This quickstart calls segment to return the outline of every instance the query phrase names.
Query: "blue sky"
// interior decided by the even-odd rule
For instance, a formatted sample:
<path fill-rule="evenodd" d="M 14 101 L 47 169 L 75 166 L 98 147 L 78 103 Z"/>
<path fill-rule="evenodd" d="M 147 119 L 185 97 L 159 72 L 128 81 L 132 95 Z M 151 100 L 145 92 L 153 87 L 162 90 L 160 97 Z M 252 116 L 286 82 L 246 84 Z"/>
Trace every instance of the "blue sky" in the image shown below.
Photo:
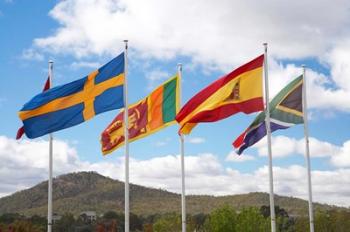
<path fill-rule="evenodd" d="M 176 73 L 176 63 L 183 63 L 183 103 L 197 92 L 224 74 L 263 53 L 263 42 L 269 42 L 269 70 L 271 97 L 290 81 L 301 74 L 301 64 L 308 65 L 307 76 L 312 164 L 314 187 L 314 197 L 317 201 L 346 206 L 350 205 L 349 179 L 350 169 L 350 140 L 349 136 L 350 120 L 350 26 L 349 2 L 339 0 L 337 4 L 330 4 L 323 0 L 316 5 L 311 1 L 306 1 L 303 6 L 293 3 L 281 5 L 273 0 L 264 4 L 254 1 L 243 3 L 239 1 L 219 1 L 214 4 L 210 1 L 194 1 L 190 3 L 183 1 L 146 2 L 105 0 L 101 1 L 8 1 L 0 0 L 0 72 L 1 76 L 0 97 L 1 124 L 0 131 L 0 197 L 31 186 L 47 178 L 47 138 L 14 141 L 16 132 L 21 123 L 17 114 L 22 105 L 41 90 L 47 76 L 48 59 L 54 61 L 54 87 L 83 77 L 123 51 L 122 39 L 129 39 L 129 102 L 134 102 L 144 97 L 155 87 Z M 262 141 L 239 157 L 234 154 L 231 143 L 250 123 L 255 115 L 239 114 L 216 123 L 198 125 L 186 139 L 186 152 L 187 188 L 189 193 L 221 195 L 243 193 L 253 191 L 268 191 L 266 141 Z M 116 110 L 98 116 L 83 124 L 55 133 L 55 156 L 54 171 L 56 175 L 81 170 L 93 170 L 120 180 L 124 179 L 123 162 L 123 148 L 104 158 L 100 151 L 99 135 L 117 114 Z M 143 185 L 163 188 L 172 191 L 180 192 L 180 173 L 178 126 L 174 125 L 158 133 L 131 144 L 131 182 Z M 303 151 L 303 126 L 299 125 L 273 134 L 273 155 L 276 194 L 307 198 Z"/>

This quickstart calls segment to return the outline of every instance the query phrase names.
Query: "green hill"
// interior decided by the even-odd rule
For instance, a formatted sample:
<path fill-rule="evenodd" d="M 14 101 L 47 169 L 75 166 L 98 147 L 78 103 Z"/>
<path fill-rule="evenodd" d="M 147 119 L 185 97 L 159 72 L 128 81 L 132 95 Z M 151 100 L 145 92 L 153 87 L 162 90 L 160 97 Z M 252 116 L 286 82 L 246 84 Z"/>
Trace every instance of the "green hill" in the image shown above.
<path fill-rule="evenodd" d="M 124 183 L 101 175 L 94 172 L 78 172 L 59 176 L 54 178 L 53 195 L 54 213 L 62 214 L 68 212 L 72 213 L 76 215 L 83 211 L 92 210 L 100 214 L 111 210 L 121 212 L 124 210 Z M 130 184 L 130 204 L 131 212 L 140 215 L 144 215 L 161 214 L 171 212 L 181 212 L 181 202 L 180 195 L 159 189 L 145 187 L 138 185 Z M 28 216 L 36 214 L 44 216 L 47 214 L 47 180 L 31 188 L 17 192 L 9 196 L 0 198 L 0 215 L 4 213 L 20 213 Z M 195 195 L 187 196 L 187 212 L 191 214 L 202 213 L 208 213 L 217 208 L 227 204 L 231 205 L 237 209 L 248 206 L 254 206 L 259 207 L 263 205 L 269 205 L 269 197 L 267 193 L 256 193 L 227 196 L 221 196 L 217 197 L 205 195 Z M 291 215 L 307 215 L 307 201 L 298 198 L 279 196 L 275 195 L 275 204 L 285 209 Z M 320 210 L 339 209 L 349 210 L 348 209 L 322 204 L 315 204 L 315 208 Z"/>

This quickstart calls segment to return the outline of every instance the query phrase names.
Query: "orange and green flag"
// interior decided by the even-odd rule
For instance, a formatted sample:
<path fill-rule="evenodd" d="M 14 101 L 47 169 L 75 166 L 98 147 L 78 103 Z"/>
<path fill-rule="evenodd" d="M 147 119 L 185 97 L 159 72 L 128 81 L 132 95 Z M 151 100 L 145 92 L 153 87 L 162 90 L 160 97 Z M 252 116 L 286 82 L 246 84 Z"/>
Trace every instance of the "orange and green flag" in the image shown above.
<path fill-rule="evenodd" d="M 214 122 L 228 117 L 239 112 L 242 112 L 247 114 L 264 110 L 263 100 L 262 77 L 264 55 L 262 55 L 247 63 L 221 78 L 217 80 L 202 90 L 189 100 L 182 108 L 175 118 L 180 125 L 179 134 L 189 134 L 194 127 L 199 123 L 204 122 Z"/>
<path fill-rule="evenodd" d="M 129 142 L 131 142 L 149 135 L 171 124 L 175 123 L 175 117 L 179 109 L 179 77 L 175 76 L 156 88 L 150 95 L 136 103 L 129 106 L 128 111 L 129 119 L 128 117 L 129 124 L 128 128 L 129 132 Z M 101 134 L 101 139 L 102 151 L 104 155 L 108 154 L 115 150 L 124 144 L 125 137 L 124 136 L 124 112 L 123 109 Z"/>

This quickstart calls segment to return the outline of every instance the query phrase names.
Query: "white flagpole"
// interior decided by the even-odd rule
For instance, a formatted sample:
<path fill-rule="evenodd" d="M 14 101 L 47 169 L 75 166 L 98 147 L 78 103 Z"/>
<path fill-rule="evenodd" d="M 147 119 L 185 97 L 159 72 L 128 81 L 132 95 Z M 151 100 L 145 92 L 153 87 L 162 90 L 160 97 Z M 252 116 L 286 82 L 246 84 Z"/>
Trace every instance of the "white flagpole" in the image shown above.
<path fill-rule="evenodd" d="M 128 40 L 124 40 L 125 45 L 124 60 L 125 69 L 124 72 L 125 77 L 124 86 L 124 128 L 125 148 L 125 232 L 129 232 L 129 146 L 128 119 L 128 114 L 127 83 L 127 61 L 128 44 Z"/>
<path fill-rule="evenodd" d="M 265 112 L 266 117 L 265 120 L 267 136 L 268 147 L 269 169 L 269 192 L 270 190 L 269 196 L 270 200 L 271 230 L 272 232 L 276 232 L 276 220 L 275 213 L 274 200 L 273 183 L 273 179 L 272 158 L 271 138 L 270 117 L 269 98 L 268 75 L 267 54 L 267 43 L 264 43 L 264 68 L 265 90 L 265 101 L 266 105 Z"/>
<path fill-rule="evenodd" d="M 184 135 L 181 134 L 180 136 L 180 140 L 181 160 L 181 171 L 182 189 L 181 198 L 182 216 L 182 232 L 186 232 L 186 207 L 185 188 L 185 171 L 184 152 Z M 179 90 L 180 105 L 181 105 L 182 95 L 181 85 L 182 75 L 182 64 L 178 64 L 178 68 L 179 88 L 180 92 Z"/>
<path fill-rule="evenodd" d="M 52 217 L 53 213 L 52 198 L 52 192 L 53 182 L 52 178 L 53 168 L 53 135 L 51 132 L 49 135 L 49 171 L 48 190 L 48 218 L 47 216 L 48 224 L 47 231 L 50 232 L 52 232 Z M 50 89 L 52 85 L 53 69 L 53 61 L 50 60 L 49 63 L 49 77 Z"/>
<path fill-rule="evenodd" d="M 306 159 L 308 183 L 308 190 L 309 216 L 310 228 L 310 232 L 314 232 L 314 218 L 313 214 L 312 195 L 311 174 L 310 160 L 309 141 L 308 123 L 307 112 L 306 90 L 306 81 L 305 76 L 306 70 L 305 65 L 302 65 L 303 71 L 303 84 L 302 88 L 303 102 L 303 109 L 304 127 L 305 147 L 306 154 L 305 159 Z"/>

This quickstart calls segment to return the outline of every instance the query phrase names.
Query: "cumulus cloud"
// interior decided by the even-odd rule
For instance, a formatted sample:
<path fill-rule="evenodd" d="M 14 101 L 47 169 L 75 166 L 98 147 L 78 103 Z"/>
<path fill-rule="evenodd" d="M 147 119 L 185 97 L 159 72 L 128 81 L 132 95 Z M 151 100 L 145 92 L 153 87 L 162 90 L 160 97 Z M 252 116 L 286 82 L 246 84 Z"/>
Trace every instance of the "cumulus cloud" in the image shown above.
<path fill-rule="evenodd" d="M 155 70 L 149 71 L 146 76 L 146 78 L 148 81 L 148 87 L 147 85 L 148 90 L 153 90 L 157 85 L 161 84 L 161 83 L 169 78 L 170 78 L 170 74 L 168 72 L 157 69 Z"/>
<path fill-rule="evenodd" d="M 26 140 L 17 141 L 13 139 L 10 139 L 4 136 L 0 136 L 0 159 L 2 164 L 0 168 L 0 195 L 4 195 L 28 187 L 41 181 L 47 178 L 48 174 L 48 142 L 43 140 L 30 141 Z M 55 140 L 54 145 L 54 152 L 53 156 L 55 165 L 54 170 L 54 174 L 57 175 L 75 170 L 78 165 L 79 167 L 79 159 L 76 150 L 63 141 Z M 4 191 L 3 185 L 7 186 Z"/>
<path fill-rule="evenodd" d="M 331 162 L 334 166 L 341 167 L 350 167 L 350 141 L 346 141 L 343 145 L 342 147 L 335 149 L 335 153 L 334 151 L 333 154 L 331 158 Z"/>
<path fill-rule="evenodd" d="M 165 138 L 164 138 L 160 140 L 155 142 L 154 146 L 159 147 L 163 147 L 169 144 L 172 140 L 171 138 L 167 137 Z"/>
<path fill-rule="evenodd" d="M 308 70 L 307 77 L 309 107 L 326 110 L 331 108 L 343 111 L 350 112 L 350 102 L 345 99 L 350 99 L 350 61 L 349 57 L 350 47 L 350 13 L 347 9 L 348 1 L 338 0 L 334 3 L 324 0 L 315 3 L 311 0 L 304 1 L 302 5 L 296 1 L 283 4 L 277 1 L 266 2 L 229 0 L 211 1 L 190 1 L 180 0 L 139 2 L 135 0 L 75 0 L 59 2 L 50 12 L 50 16 L 56 20 L 60 25 L 53 34 L 34 40 L 33 48 L 59 53 L 71 54 L 79 58 L 94 55 L 115 55 L 117 51 L 121 51 L 123 46 L 122 39 L 130 39 L 130 57 L 134 59 L 151 58 L 161 60 L 174 58 L 179 55 L 190 57 L 193 63 L 200 64 L 211 69 L 219 69 L 226 72 L 263 52 L 261 42 L 269 42 L 270 66 L 270 80 L 272 96 L 292 79 L 301 74 L 301 68 L 290 63 L 299 59 L 312 59 L 330 69 L 330 77 L 315 70 Z M 156 70 L 148 76 L 150 90 L 161 79 L 170 77 L 164 70 Z M 180 6 L 182 17 L 171 17 Z M 289 64 L 282 65 L 278 60 L 290 60 Z M 207 12 L 211 12 L 209 18 Z"/>
<path fill-rule="evenodd" d="M 234 151 L 231 151 L 227 156 L 225 160 L 227 161 L 236 162 L 243 162 L 255 160 L 255 157 L 251 155 L 246 154 L 242 155 L 236 155 L 238 154 Z"/>
<path fill-rule="evenodd" d="M 250 173 L 242 173 L 231 168 L 225 168 L 214 154 L 205 154 L 185 156 L 186 183 L 186 193 L 191 194 L 202 194 L 223 195 L 245 193 L 255 191 L 268 192 L 268 169 L 266 165 Z M 44 140 L 27 141 L 29 140 L 17 141 L 0 135 L 0 162 L 5 165 L 0 166 L 0 196 L 4 196 L 19 190 L 30 187 L 35 184 L 46 179 L 48 175 L 48 142 Z M 130 159 L 130 182 L 142 185 L 165 189 L 176 192 L 181 192 L 180 155 L 167 155 L 144 160 Z M 54 145 L 54 175 L 77 171 L 96 171 L 104 175 L 123 180 L 124 176 L 124 160 L 121 156 L 116 162 L 101 161 L 94 163 L 80 160 L 74 147 L 65 141 L 55 140 Z M 350 183 L 350 169 L 338 169 L 330 171 L 312 171 L 312 177 L 315 201 L 346 206 L 350 206 L 350 191 L 348 187 Z M 278 194 L 299 197 L 307 199 L 306 171 L 304 167 L 296 165 L 286 167 L 274 167 L 275 192 Z M 348 142 L 343 152 L 348 152 L 349 146 Z"/>
<path fill-rule="evenodd" d="M 199 137 L 189 137 L 184 140 L 187 142 L 193 144 L 201 144 L 205 142 L 206 141 L 205 138 Z"/>
<path fill-rule="evenodd" d="M 305 155 L 305 142 L 304 138 L 298 140 L 298 139 L 288 137 L 279 135 L 280 136 L 272 136 L 272 143 L 273 157 L 277 158 L 278 157 L 285 157 L 291 155 L 298 154 Z M 321 141 L 315 138 L 311 137 L 309 138 L 310 146 L 310 157 L 328 157 L 337 152 L 339 149 L 337 146 L 325 141 Z M 258 149 L 258 154 L 261 156 L 267 156 L 267 139 L 262 139 L 257 143 L 253 146 Z"/>
<path fill-rule="evenodd" d="M 320 109 L 324 111 L 328 114 L 331 109 L 348 112 L 350 112 L 350 102 L 346 99 L 350 99 L 350 89 L 346 89 L 342 82 L 350 82 L 350 76 L 346 76 L 344 72 L 341 78 L 335 76 L 327 77 L 326 75 L 311 69 L 307 67 L 306 74 L 307 98 L 308 108 L 316 109 Z M 302 74 L 302 69 L 293 64 L 288 64 L 284 65 L 281 63 L 271 59 L 269 63 L 269 72 L 270 98 L 274 96 L 288 83 Z M 335 63 L 329 66 L 332 73 L 336 65 Z M 349 59 L 344 59 L 343 63 L 347 63 Z M 337 57 L 333 57 L 331 58 L 338 59 Z M 350 66 L 350 62 L 349 60 L 348 66 Z"/>
<path fill-rule="evenodd" d="M 328 158 L 330 162 L 334 167 L 341 168 L 350 167 L 350 141 L 345 141 L 341 146 L 335 145 L 325 141 L 322 141 L 312 137 L 309 138 L 310 146 L 310 154 L 311 158 Z M 278 135 L 280 136 L 272 136 L 272 152 L 274 158 L 280 158 L 296 154 L 303 155 L 305 154 L 305 142 L 304 138 L 298 140 L 298 139 L 288 137 Z M 259 156 L 267 156 L 267 143 L 266 139 L 263 139 L 253 146 L 257 149 Z"/>
<path fill-rule="evenodd" d="M 84 56 L 90 54 L 99 54 L 113 52 L 123 44 L 117 42 L 127 38 L 131 41 L 131 46 L 146 56 L 154 56 L 160 58 L 168 58 L 180 54 L 192 56 L 195 60 L 211 62 L 225 57 L 225 62 L 229 64 L 244 60 L 254 54 L 261 43 L 267 41 L 272 44 L 271 54 L 286 58 L 296 58 L 321 55 L 340 37 L 345 37 L 349 34 L 346 29 L 349 24 L 350 14 L 343 5 L 347 4 L 346 0 L 338 0 L 336 4 L 330 4 L 325 0 L 319 1 L 317 7 L 312 0 L 304 1 L 302 6 L 297 2 L 282 4 L 276 1 L 267 3 L 259 1 L 239 1 L 223 0 L 214 2 L 210 1 L 158 1 L 154 0 L 143 2 L 132 0 L 105 0 L 101 1 L 91 0 L 60 1 L 50 12 L 51 17 L 60 22 L 60 26 L 53 35 L 35 40 L 36 45 L 58 52 L 68 52 L 78 56 Z M 174 10 L 181 8 L 181 17 L 172 17 Z M 313 43 L 304 43 L 311 38 Z M 326 19 L 325 14 L 333 16 Z M 298 18 L 294 13 L 298 11 Z M 225 49 L 220 49 L 223 45 Z M 228 57 L 228 53 L 233 55 Z"/>
<path fill-rule="evenodd" d="M 35 49 L 29 48 L 31 49 L 25 49 L 22 53 L 21 58 L 26 60 L 30 60 L 41 61 L 45 58 L 44 57 L 41 53 L 37 52 Z"/>
<path fill-rule="evenodd" d="M 73 69 L 86 68 L 90 68 L 95 69 L 101 67 L 99 66 L 103 66 L 100 63 L 96 62 L 78 61 L 80 62 L 74 62 L 71 64 L 71 68 Z"/>

